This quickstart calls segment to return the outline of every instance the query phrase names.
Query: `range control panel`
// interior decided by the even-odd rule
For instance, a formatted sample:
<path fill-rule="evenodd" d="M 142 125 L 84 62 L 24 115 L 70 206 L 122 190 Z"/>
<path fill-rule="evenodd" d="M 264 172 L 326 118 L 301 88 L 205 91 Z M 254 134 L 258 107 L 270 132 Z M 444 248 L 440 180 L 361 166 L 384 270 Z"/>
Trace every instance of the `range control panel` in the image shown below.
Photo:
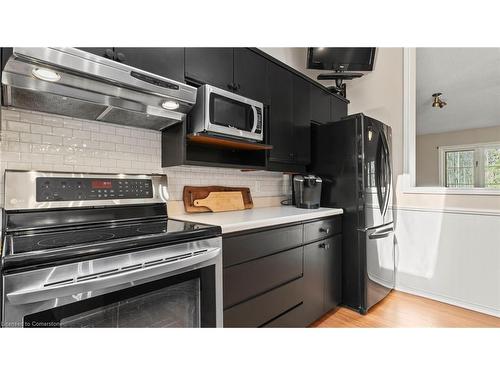
<path fill-rule="evenodd" d="M 148 179 L 127 179 L 97 178 L 71 178 L 49 177 L 36 177 L 36 198 L 37 202 L 65 201 L 74 201 L 97 200 L 150 198 L 153 197 L 152 181 Z"/>

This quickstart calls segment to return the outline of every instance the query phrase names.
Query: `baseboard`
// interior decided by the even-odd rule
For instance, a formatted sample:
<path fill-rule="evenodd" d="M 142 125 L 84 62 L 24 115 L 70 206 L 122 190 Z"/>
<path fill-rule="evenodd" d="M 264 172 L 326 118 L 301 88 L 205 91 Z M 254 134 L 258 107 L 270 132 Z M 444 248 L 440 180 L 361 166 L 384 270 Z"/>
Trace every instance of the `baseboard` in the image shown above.
<path fill-rule="evenodd" d="M 395 290 L 407 293 L 434 300 L 452 305 L 486 314 L 500 318 L 500 310 L 490 308 L 485 306 L 474 304 L 469 303 L 464 301 L 428 292 L 407 287 L 401 286 L 396 286 Z"/>

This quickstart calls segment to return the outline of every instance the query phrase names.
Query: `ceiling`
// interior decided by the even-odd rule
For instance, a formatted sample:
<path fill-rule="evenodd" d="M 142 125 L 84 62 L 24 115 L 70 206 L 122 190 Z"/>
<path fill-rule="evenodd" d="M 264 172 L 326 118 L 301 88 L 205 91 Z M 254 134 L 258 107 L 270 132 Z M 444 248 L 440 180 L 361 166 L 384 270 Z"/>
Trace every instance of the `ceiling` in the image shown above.
<path fill-rule="evenodd" d="M 416 63 L 416 114 L 417 134 L 423 134 L 438 133 L 485 127 L 500 126 L 500 48 L 417 48 Z M 432 93 L 443 92 L 442 98 L 449 104 L 441 109 L 432 107 Z"/>

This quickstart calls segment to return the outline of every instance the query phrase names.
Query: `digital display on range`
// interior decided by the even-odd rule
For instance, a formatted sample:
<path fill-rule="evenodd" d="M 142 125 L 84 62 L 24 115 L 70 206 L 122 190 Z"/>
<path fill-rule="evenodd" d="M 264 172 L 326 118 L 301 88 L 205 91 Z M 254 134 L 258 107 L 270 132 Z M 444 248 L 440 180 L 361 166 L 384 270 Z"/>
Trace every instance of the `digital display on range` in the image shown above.
<path fill-rule="evenodd" d="M 112 187 L 112 181 L 106 180 L 93 180 L 92 179 L 91 184 L 92 189 L 111 189 Z"/>
<path fill-rule="evenodd" d="M 152 181 L 148 179 L 89 178 L 40 177 L 36 177 L 36 198 L 37 202 L 52 201 L 70 201 L 101 200 L 153 198 L 153 190 Z"/>

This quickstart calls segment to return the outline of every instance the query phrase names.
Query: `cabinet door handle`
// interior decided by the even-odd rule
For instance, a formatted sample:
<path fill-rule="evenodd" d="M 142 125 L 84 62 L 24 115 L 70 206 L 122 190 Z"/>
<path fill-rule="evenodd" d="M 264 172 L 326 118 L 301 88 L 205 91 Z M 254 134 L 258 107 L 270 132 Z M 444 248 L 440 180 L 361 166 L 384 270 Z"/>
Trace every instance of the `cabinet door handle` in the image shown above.
<path fill-rule="evenodd" d="M 328 250 L 330 247 L 330 245 L 325 243 L 321 243 L 320 245 L 319 243 L 319 247 L 325 249 L 323 250 Z"/>
<path fill-rule="evenodd" d="M 127 59 L 126 58 L 125 54 L 119 52 L 118 54 L 117 52 L 117 59 L 119 62 L 123 62 Z"/>
<path fill-rule="evenodd" d="M 108 48 L 109 49 L 106 49 L 104 53 L 104 57 L 111 59 L 112 59 L 114 58 L 114 54 L 113 50 Z"/>
<path fill-rule="evenodd" d="M 319 228 L 319 231 L 323 233 L 328 234 L 330 232 L 330 228 Z"/>

